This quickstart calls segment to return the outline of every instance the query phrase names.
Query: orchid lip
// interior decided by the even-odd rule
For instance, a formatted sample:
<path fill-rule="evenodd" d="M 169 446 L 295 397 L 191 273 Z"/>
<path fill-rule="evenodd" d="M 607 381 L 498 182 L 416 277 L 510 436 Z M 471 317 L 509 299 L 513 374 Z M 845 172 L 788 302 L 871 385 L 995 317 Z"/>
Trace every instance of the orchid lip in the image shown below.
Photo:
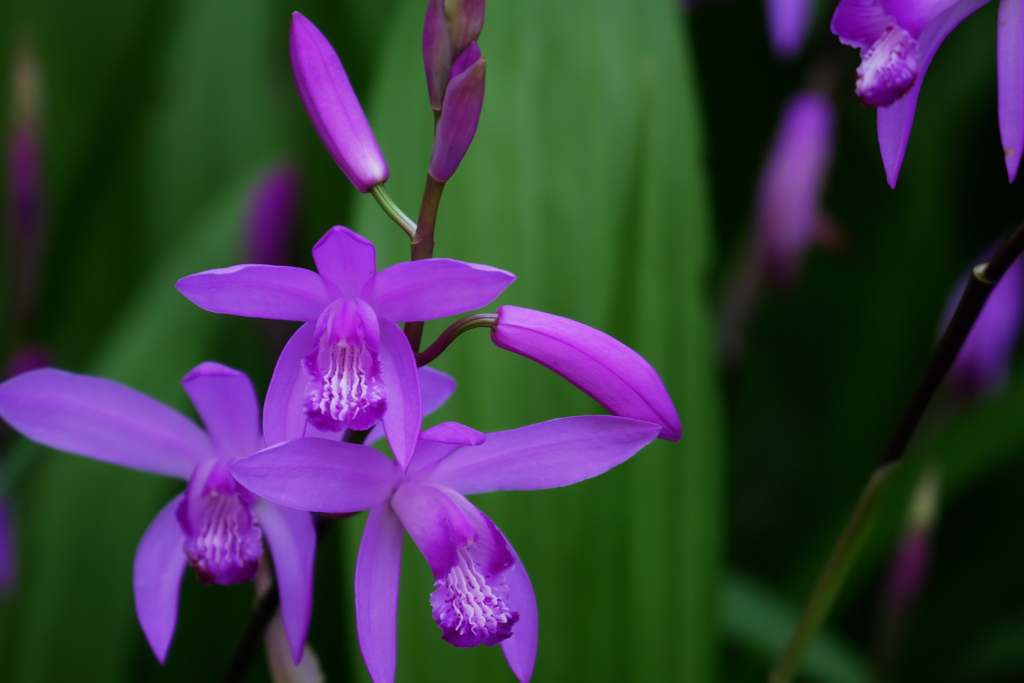
<path fill-rule="evenodd" d="M 857 71 L 856 93 L 866 105 L 884 107 L 890 105 L 900 98 L 913 86 L 918 74 L 919 60 L 918 42 L 906 31 L 897 25 L 889 25 L 872 46 L 862 51 L 862 62 Z"/>

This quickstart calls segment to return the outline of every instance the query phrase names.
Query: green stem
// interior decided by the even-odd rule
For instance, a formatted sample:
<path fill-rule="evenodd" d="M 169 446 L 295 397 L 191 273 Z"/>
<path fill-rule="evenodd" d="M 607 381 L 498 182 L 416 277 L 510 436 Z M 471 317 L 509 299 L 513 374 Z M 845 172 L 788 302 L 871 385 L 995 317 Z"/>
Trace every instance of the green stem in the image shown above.
<path fill-rule="evenodd" d="M 386 214 L 400 227 L 405 231 L 410 240 L 415 240 L 417 233 L 417 226 L 397 205 L 387 192 L 383 184 L 382 182 L 370 188 L 371 193 Z"/>

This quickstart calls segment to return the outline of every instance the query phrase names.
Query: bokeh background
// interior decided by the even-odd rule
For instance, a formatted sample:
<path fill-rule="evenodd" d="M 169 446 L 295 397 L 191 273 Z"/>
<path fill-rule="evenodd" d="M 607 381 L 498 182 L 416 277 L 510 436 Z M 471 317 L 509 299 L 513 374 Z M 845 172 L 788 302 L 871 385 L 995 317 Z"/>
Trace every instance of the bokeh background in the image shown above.
<path fill-rule="evenodd" d="M 994 3 L 967 19 L 942 46 L 928 74 L 898 188 L 887 187 L 875 139 L 874 116 L 851 92 L 858 56 L 827 31 L 832 6 L 820 2 L 803 54 L 783 63 L 768 49 L 763 6 L 750 0 L 681 6 L 671 0 L 491 0 L 480 45 L 488 60 L 487 98 L 476 142 L 446 190 L 439 217 L 436 254 L 496 265 L 520 276 L 501 300 L 574 318 L 613 334 L 643 353 L 663 375 L 684 420 L 681 444 L 656 443 L 610 474 L 568 489 L 482 496 L 475 501 L 507 533 L 535 582 L 542 624 L 535 681 L 761 681 L 786 640 L 803 599 L 925 367 L 946 298 L 969 263 L 1024 216 L 1021 189 L 1007 184 L 996 125 Z M 301 10 L 326 33 L 342 57 L 391 167 L 389 191 L 414 216 L 430 152 L 431 118 L 418 50 L 425 1 L 135 0 L 6 0 L 0 7 L 0 113 L 12 122 L 11 64 L 18 45 L 34 46 L 43 80 L 40 131 L 48 245 L 38 314 L 29 328 L 0 324 L 4 357 L 34 340 L 64 369 L 113 377 L 188 412 L 180 376 L 208 358 L 246 370 L 263 392 L 275 358 L 256 322 L 207 314 L 188 304 L 172 287 L 181 275 L 242 262 L 251 189 L 274 164 L 292 163 L 301 176 L 301 203 L 290 260 L 309 267 L 309 248 L 329 226 L 344 223 L 375 241 L 381 265 L 407 258 L 405 236 L 348 183 L 319 143 L 292 84 L 287 45 L 290 11 Z M 1024 512 L 1024 377 L 1015 371 L 999 395 L 971 402 L 945 392 L 925 419 L 876 530 L 803 670 L 803 680 L 836 683 L 872 680 L 879 644 L 878 604 L 911 489 L 925 465 L 941 472 L 942 492 L 931 570 L 895 655 L 891 681 L 1016 681 L 1024 677 L 1024 556 L 1018 522 Z M 0 681 L 146 681 L 219 680 L 249 618 L 253 587 L 204 587 L 186 573 L 175 641 L 165 667 L 157 665 L 134 618 L 131 561 L 142 531 L 180 484 L 14 441 L 2 456 L 3 485 L 15 512 L 20 577 L 14 593 L 0 600 Z M 798 88 L 830 82 L 838 116 L 836 152 L 823 203 L 841 237 L 832 249 L 813 251 L 795 287 L 759 289 L 740 354 L 721 363 L 716 320 L 751 237 L 756 182 L 783 104 Z M 600 409 L 555 375 L 492 346 L 484 333 L 469 333 L 435 364 L 459 380 L 459 392 L 433 420 L 457 420 L 487 432 Z M 407 541 L 400 610 L 398 681 L 514 680 L 497 647 L 463 651 L 444 645 L 429 615 L 430 571 Z M 312 643 L 329 681 L 367 680 L 354 638 L 351 571 L 364 515 L 336 524 L 319 548 Z M 265 663 L 257 657 L 248 680 L 268 681 Z"/>

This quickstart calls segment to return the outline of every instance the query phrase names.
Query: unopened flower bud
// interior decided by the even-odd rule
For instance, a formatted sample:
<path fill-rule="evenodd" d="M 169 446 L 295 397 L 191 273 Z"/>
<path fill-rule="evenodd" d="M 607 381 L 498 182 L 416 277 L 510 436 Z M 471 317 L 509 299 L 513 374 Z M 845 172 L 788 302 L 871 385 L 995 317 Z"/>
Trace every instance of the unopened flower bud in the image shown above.
<path fill-rule="evenodd" d="M 478 40 L 483 27 L 485 11 L 485 0 L 443 0 L 445 14 L 447 19 L 453 54 L 458 55 L 472 43 Z"/>
<path fill-rule="evenodd" d="M 830 165 L 834 143 L 834 111 L 829 99 L 817 93 L 805 92 L 796 96 L 787 104 L 760 179 L 756 209 L 756 234 L 758 256 L 766 278 L 774 284 L 782 286 L 791 285 L 798 278 L 803 257 L 817 236 L 817 227 L 822 221 L 820 199 Z"/>
<path fill-rule="evenodd" d="M 481 56 L 477 43 L 473 43 L 462 52 L 452 67 L 442 110 L 438 122 L 429 170 L 430 176 L 441 182 L 447 181 L 459 166 L 475 135 L 478 126 L 484 95 L 486 60 Z"/>
<path fill-rule="evenodd" d="M 253 263 L 276 265 L 287 265 L 289 250 L 297 209 L 299 190 L 299 178 L 296 169 L 290 164 L 282 163 L 273 167 L 260 178 L 252 193 L 246 223 L 246 242 L 249 261 Z"/>
<path fill-rule="evenodd" d="M 302 14 L 294 12 L 290 38 L 291 59 L 295 78 L 301 98 L 317 132 L 333 159 L 353 184 L 362 192 L 368 192 L 371 187 L 388 179 L 388 167 L 338 56 L 324 35 Z"/>
<path fill-rule="evenodd" d="M 635 351 L 611 336 L 574 320 L 538 311 L 507 305 L 497 308 L 498 319 L 491 336 L 495 345 L 533 360 L 555 372 L 582 390 L 615 415 L 651 422 L 661 426 L 660 438 L 678 441 L 682 433 L 678 415 L 661 378 L 651 365 Z"/>
<path fill-rule="evenodd" d="M 443 0 L 429 0 L 423 30 L 422 48 L 428 91 L 431 106 L 436 112 L 441 110 L 453 58 L 453 54 Z"/>

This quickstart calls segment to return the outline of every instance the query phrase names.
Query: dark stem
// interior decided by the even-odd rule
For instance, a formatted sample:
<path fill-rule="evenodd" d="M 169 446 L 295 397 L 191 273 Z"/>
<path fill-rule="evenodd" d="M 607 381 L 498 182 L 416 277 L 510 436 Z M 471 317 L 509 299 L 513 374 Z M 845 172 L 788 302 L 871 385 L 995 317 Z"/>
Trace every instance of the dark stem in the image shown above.
<path fill-rule="evenodd" d="M 411 257 L 413 261 L 432 258 L 434 247 L 434 235 L 438 208 L 445 183 L 435 179 L 428 173 L 419 215 L 416 234 L 411 244 Z M 422 342 L 423 322 L 410 322 L 405 325 L 405 332 L 414 353 L 418 353 Z"/>
<path fill-rule="evenodd" d="M 244 633 L 236 649 L 224 679 L 224 683 L 242 683 L 255 656 L 259 650 L 262 638 L 266 628 L 279 609 L 280 599 L 276 577 L 273 577 L 267 590 L 255 605 Z M 318 515 L 314 517 L 318 545 L 332 522 L 341 517 Z M 347 443 L 363 444 L 370 430 L 358 431 L 346 430 L 342 440 Z"/>
<path fill-rule="evenodd" d="M 428 364 L 434 360 L 460 335 L 470 329 L 484 327 L 494 329 L 497 323 L 498 316 L 494 314 L 475 314 L 458 320 L 443 331 L 431 346 L 416 356 L 417 366 L 421 367 Z"/>

